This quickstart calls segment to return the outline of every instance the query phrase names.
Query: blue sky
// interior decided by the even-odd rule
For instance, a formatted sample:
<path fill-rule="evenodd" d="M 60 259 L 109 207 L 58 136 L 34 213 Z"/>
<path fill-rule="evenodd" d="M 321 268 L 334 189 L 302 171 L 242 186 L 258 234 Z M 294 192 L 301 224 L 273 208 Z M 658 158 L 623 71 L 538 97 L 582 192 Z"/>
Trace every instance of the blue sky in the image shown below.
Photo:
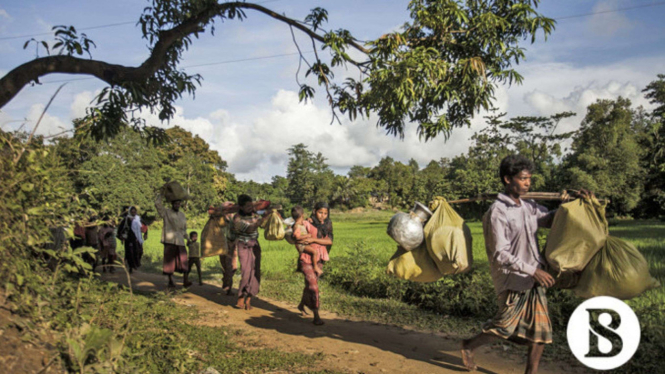
<path fill-rule="evenodd" d="M 450 140 L 438 139 L 423 144 L 419 141 L 412 125 L 403 141 L 387 135 L 375 126 L 376 117 L 330 126 L 330 112 L 321 98 L 309 105 L 298 103 L 295 77 L 298 56 L 264 57 L 296 52 L 288 27 L 261 14 L 247 11 L 248 20 L 217 23 L 215 36 L 203 35 L 186 54 L 182 65 L 191 73 L 200 73 L 204 79 L 194 98 L 186 97 L 178 102 L 178 115 L 168 124 L 160 124 L 154 116 L 145 115 L 149 123 L 164 126 L 179 125 L 201 136 L 229 162 L 229 170 L 242 179 L 269 181 L 273 174 L 286 174 L 287 148 L 302 141 L 312 150 L 323 152 L 336 172 L 345 173 L 352 164 L 375 165 L 381 157 L 390 156 L 404 162 L 414 157 L 423 167 L 429 160 L 455 156 L 467 150 L 470 135 L 484 127 L 482 112 L 475 117 L 471 128 L 456 129 Z M 553 35 L 545 42 L 542 37 L 534 44 L 524 44 L 528 58 L 516 68 L 525 78 L 524 85 L 499 88 L 495 104 L 510 115 L 548 115 L 567 109 L 579 114 L 561 126 L 561 131 L 575 128 L 583 118 L 586 106 L 600 98 L 628 97 L 637 105 L 648 105 L 640 91 L 665 68 L 665 0 L 544 0 L 539 9 L 548 16 L 560 19 Z M 29 37 L 11 38 L 48 32 L 53 25 L 73 25 L 79 29 L 137 20 L 148 1 L 23 1 L 0 2 L 0 76 L 34 57 L 34 48 L 21 49 Z M 265 2 L 264 6 L 297 19 L 303 19 L 312 7 L 321 6 L 329 11 L 328 28 L 347 28 L 360 40 L 372 39 L 398 27 L 408 20 L 407 1 L 308 1 L 278 0 Z M 146 42 L 140 38 L 140 30 L 133 23 L 112 27 L 83 30 L 97 45 L 92 58 L 128 65 L 139 65 L 147 56 Z M 104 85 L 95 79 L 69 82 L 54 101 L 38 132 L 52 134 L 71 127 L 71 120 L 82 115 L 87 104 Z M 50 75 L 42 79 L 43 85 L 24 88 L 0 113 L 0 124 L 4 129 L 15 128 L 26 118 L 25 128 L 30 128 L 59 84 L 47 83 L 82 76 Z M 311 50 L 311 43 L 299 37 L 302 50 Z M 39 40 L 49 40 L 49 36 L 34 36 Z M 596 13 L 580 17 L 564 17 Z"/>

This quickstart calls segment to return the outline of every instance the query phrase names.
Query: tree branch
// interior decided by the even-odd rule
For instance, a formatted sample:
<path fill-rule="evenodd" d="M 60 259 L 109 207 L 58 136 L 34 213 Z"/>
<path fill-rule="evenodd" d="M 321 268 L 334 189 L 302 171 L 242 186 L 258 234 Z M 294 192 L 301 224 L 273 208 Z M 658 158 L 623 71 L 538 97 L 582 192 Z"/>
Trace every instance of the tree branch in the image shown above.
<path fill-rule="evenodd" d="M 113 86 L 129 82 L 142 82 L 150 77 L 167 63 L 169 49 L 177 42 L 190 35 L 204 31 L 204 26 L 215 17 L 232 8 L 255 10 L 287 24 L 303 32 L 312 38 L 320 42 L 325 43 L 324 37 L 311 30 L 296 20 L 278 14 L 260 5 L 242 2 L 227 2 L 208 8 L 168 30 L 161 31 L 158 40 L 152 49 L 150 56 L 139 67 L 133 67 L 109 63 L 102 61 L 81 58 L 67 55 L 49 56 L 35 59 L 19 66 L 12 70 L 0 79 L 0 108 L 4 107 L 7 103 L 17 95 L 21 89 L 30 83 L 38 81 L 40 77 L 54 73 L 63 73 L 89 75 L 93 76 Z M 366 54 L 370 51 L 352 40 L 349 45 Z M 358 66 L 362 65 L 352 60 L 350 62 Z"/>

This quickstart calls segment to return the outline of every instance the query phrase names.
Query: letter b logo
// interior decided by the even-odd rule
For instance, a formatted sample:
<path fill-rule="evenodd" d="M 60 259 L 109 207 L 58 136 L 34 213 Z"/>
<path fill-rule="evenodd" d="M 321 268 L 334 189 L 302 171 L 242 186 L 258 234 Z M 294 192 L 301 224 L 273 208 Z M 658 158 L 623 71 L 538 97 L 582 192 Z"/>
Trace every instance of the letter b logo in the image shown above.
<path fill-rule="evenodd" d="M 580 362 L 589 367 L 599 370 L 607 370 L 614 369 L 626 363 L 636 352 L 640 339 L 640 327 L 637 317 L 629 306 L 620 300 L 610 297 L 597 297 L 588 300 L 577 307 L 569 320 L 567 332 L 568 342 L 572 352 Z"/>

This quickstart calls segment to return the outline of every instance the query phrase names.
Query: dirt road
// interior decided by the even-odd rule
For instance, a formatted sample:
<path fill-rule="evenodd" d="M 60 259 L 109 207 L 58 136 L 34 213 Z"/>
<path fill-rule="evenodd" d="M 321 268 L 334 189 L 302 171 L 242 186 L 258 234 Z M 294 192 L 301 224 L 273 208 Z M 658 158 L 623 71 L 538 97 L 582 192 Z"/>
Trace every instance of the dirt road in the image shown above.
<path fill-rule="evenodd" d="M 235 297 L 223 295 L 220 287 L 209 283 L 202 286 L 194 285 L 187 292 L 174 297 L 174 302 L 196 308 L 200 311 L 199 324 L 213 326 L 224 325 L 243 332 L 241 339 L 249 339 L 249 344 L 291 352 L 296 351 L 308 353 L 324 352 L 325 356 L 317 369 L 328 369 L 351 373 L 450 373 L 465 372 L 460 356 L 458 339 L 439 334 L 416 331 L 394 326 L 349 319 L 330 313 L 321 313 L 326 325 L 314 326 L 309 318 L 301 317 L 294 305 L 263 298 L 253 301 L 253 309 L 249 311 L 234 309 Z M 480 373 L 523 373 L 525 360 L 519 356 L 506 354 L 500 345 L 478 350 L 477 361 Z M 136 272 L 132 276 L 133 288 L 142 291 L 165 291 L 165 276 Z M 542 363 L 540 373 L 547 374 L 572 372 L 570 366 L 565 364 Z M 126 276 L 117 274 L 113 275 L 104 274 L 102 278 L 126 284 Z"/>

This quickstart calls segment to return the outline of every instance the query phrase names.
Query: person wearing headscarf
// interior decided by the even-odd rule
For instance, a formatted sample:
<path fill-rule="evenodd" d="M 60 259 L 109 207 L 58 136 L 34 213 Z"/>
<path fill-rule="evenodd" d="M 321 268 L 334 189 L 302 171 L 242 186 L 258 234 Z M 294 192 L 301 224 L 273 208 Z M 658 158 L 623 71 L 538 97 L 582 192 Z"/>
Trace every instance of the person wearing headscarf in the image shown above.
<path fill-rule="evenodd" d="M 137 213 L 137 209 L 135 206 L 131 206 L 126 217 L 125 216 L 118 230 L 120 238 L 124 243 L 125 253 L 125 265 L 128 269 L 130 273 L 139 268 L 143 252 L 143 245 L 144 241 L 140 232 L 140 217 Z"/>
<path fill-rule="evenodd" d="M 255 211 L 252 199 L 249 195 L 243 194 L 238 197 L 239 212 L 234 215 L 231 228 L 236 250 L 241 264 L 241 279 L 238 291 L 238 299 L 235 308 L 251 310 L 251 298 L 257 295 L 260 287 L 261 269 L 261 249 L 258 240 L 258 228 L 264 224 L 270 216 L 267 213 L 261 218 Z"/>
<path fill-rule="evenodd" d="M 332 223 L 329 217 L 329 205 L 324 202 L 320 202 L 315 205 L 311 218 L 306 222 L 308 227 L 306 227 L 311 237 L 298 241 L 298 243 L 308 245 L 319 252 L 319 258 L 321 266 L 325 262 L 329 261 L 329 251 L 333 243 L 333 232 Z M 305 285 L 298 309 L 300 310 L 303 315 L 307 315 L 305 308 L 306 307 L 312 311 L 314 315 L 313 324 L 320 325 L 324 324 L 319 314 L 320 304 L 318 282 L 318 276 L 315 271 L 311 256 L 303 252 L 299 258 L 299 269 L 305 276 Z"/>

